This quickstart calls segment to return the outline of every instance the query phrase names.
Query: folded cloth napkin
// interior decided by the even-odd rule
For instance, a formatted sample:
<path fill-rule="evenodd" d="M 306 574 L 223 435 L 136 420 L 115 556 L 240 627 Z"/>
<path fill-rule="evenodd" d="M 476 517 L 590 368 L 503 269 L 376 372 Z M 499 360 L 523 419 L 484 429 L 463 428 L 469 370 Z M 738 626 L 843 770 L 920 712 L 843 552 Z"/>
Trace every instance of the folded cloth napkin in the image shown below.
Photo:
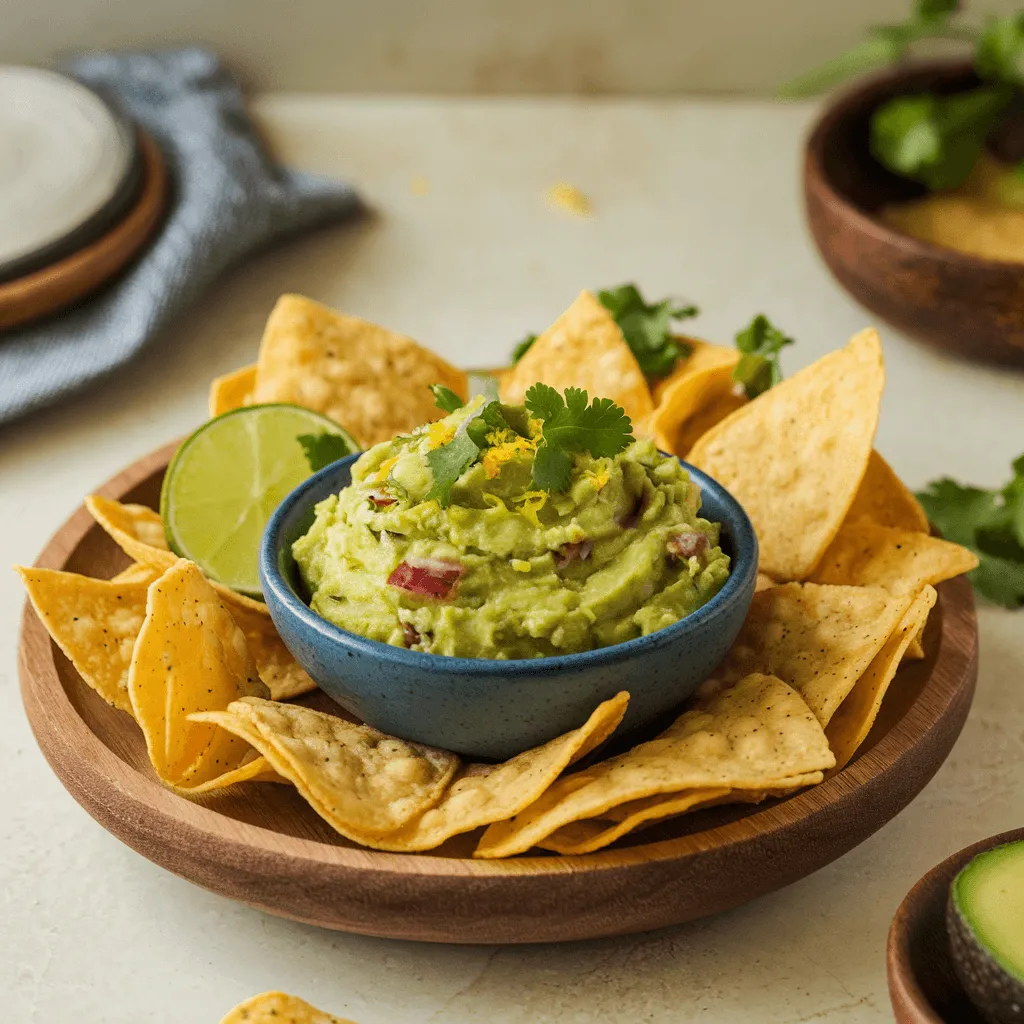
<path fill-rule="evenodd" d="M 246 112 L 239 87 L 213 54 L 196 47 L 158 52 L 89 54 L 70 60 L 63 68 L 146 128 L 157 142 L 167 162 L 172 184 L 170 209 L 155 239 L 121 279 L 76 307 L 38 324 L 0 335 L 0 424 L 82 387 L 131 359 L 225 270 L 251 252 L 283 236 L 353 215 L 361 209 L 356 195 L 347 185 L 321 177 L 280 168 L 270 161 Z"/>

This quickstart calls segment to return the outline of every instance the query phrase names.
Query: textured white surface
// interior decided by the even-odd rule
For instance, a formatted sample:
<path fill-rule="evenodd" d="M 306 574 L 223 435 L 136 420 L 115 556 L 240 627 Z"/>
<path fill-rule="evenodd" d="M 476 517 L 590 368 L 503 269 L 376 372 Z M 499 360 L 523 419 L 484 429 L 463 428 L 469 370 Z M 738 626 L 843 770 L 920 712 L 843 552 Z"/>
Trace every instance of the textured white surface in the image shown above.
<path fill-rule="evenodd" d="M 636 279 L 652 297 L 675 291 L 705 307 L 694 331 L 724 341 L 756 312 L 765 311 L 799 340 L 783 357 L 788 373 L 841 343 L 870 319 L 833 284 L 809 245 L 798 202 L 799 141 L 811 110 L 753 103 L 315 100 L 266 97 L 257 109 L 283 156 L 299 166 L 351 176 L 378 212 L 373 220 L 299 241 L 240 268 L 142 360 L 83 397 L 0 432 L 0 565 L 30 560 L 88 490 L 140 455 L 201 422 L 210 377 L 254 358 L 263 320 L 279 292 L 295 289 L 418 337 L 454 360 L 478 365 L 499 361 L 524 332 L 547 325 L 581 288 Z M 885 931 L 900 899 L 923 872 L 955 849 L 1024 821 L 1024 614 L 981 608 L 982 656 L 978 696 L 964 733 L 940 774 L 905 812 L 848 856 L 792 887 L 715 919 L 646 936 L 550 948 L 467 948 L 416 945 L 333 934 L 272 918 L 207 893 L 152 866 L 103 831 L 64 792 L 35 747 L 19 703 L 14 654 L 22 595 L 13 574 L 0 578 L 0 995 L 5 1024 L 81 1021 L 90 1024 L 214 1024 L 235 1001 L 265 988 L 281 987 L 362 1024 L 514 1024 L 652 1021 L 862 1024 L 891 1020 L 884 980 Z M 913 487 L 943 472 L 984 485 L 999 483 L 1024 445 L 1024 376 L 949 361 L 884 329 L 889 380 L 878 446 Z M 595 216 L 576 220 L 545 205 L 544 190 L 559 179 L 575 183 L 593 199 Z M 430 179 L 430 194 L 415 197 L 409 184 L 415 175 Z"/>

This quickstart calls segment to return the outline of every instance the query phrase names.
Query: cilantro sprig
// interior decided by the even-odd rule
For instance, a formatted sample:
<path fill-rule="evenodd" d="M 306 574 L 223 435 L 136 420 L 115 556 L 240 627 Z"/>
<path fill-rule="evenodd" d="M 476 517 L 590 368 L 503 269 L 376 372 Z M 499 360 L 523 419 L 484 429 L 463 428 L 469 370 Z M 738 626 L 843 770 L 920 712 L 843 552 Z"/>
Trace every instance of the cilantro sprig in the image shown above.
<path fill-rule="evenodd" d="M 891 171 L 934 190 L 955 188 L 966 179 L 1001 119 L 1024 86 L 1024 12 L 990 19 L 980 27 L 961 22 L 959 0 L 915 0 L 908 20 L 898 24 L 872 27 L 863 43 L 822 66 L 782 86 L 781 95 L 792 97 L 812 95 L 864 72 L 901 61 L 916 42 L 927 39 L 957 40 L 974 47 L 974 67 L 983 85 L 949 95 L 926 92 L 898 96 L 881 105 L 871 118 L 870 143 L 872 154 Z M 1019 163 L 1017 173 L 1024 173 L 1024 163 Z"/>
<path fill-rule="evenodd" d="M 454 392 L 446 387 L 438 384 L 428 386 L 435 398 L 435 405 L 443 411 L 451 413 L 464 406 L 464 401 Z"/>
<path fill-rule="evenodd" d="M 961 484 L 948 478 L 933 481 L 924 492 L 917 495 L 930 520 L 942 533 L 945 538 L 973 550 L 981 564 L 969 574 L 976 591 L 989 601 L 1010 608 L 1024 607 L 1024 453 L 1012 463 L 1013 476 L 1003 488 L 989 490 Z"/>
<path fill-rule="evenodd" d="M 297 440 L 301 446 L 305 457 L 311 471 L 315 473 L 336 461 L 352 453 L 352 449 L 347 440 L 340 435 L 325 432 L 320 434 L 303 434 L 297 436 Z"/>
<path fill-rule="evenodd" d="M 783 347 L 794 343 L 792 338 L 785 335 L 763 314 L 757 314 L 746 328 L 736 334 L 735 343 L 742 355 L 732 373 L 733 380 L 742 385 L 748 399 L 755 398 L 780 382 L 782 375 L 778 354 Z"/>
<path fill-rule="evenodd" d="M 631 422 L 623 409 L 607 398 L 596 398 L 588 403 L 587 391 L 576 388 L 566 388 L 563 395 L 549 385 L 537 382 L 526 391 L 525 402 L 527 410 L 542 423 L 541 440 L 536 451 L 532 473 L 533 486 L 539 490 L 564 491 L 570 487 L 572 464 L 571 453 L 588 452 L 595 457 L 614 457 L 633 441 Z"/>
<path fill-rule="evenodd" d="M 616 321 L 641 369 L 648 377 L 662 377 L 670 373 L 678 359 L 689 353 L 689 347 L 671 334 L 673 322 L 698 316 L 699 311 L 696 306 L 688 304 L 681 305 L 670 299 L 648 304 L 635 284 L 628 283 L 613 288 L 600 290 L 597 297 Z M 526 353 L 537 339 L 537 335 L 529 334 L 513 349 L 512 358 L 515 363 Z"/>

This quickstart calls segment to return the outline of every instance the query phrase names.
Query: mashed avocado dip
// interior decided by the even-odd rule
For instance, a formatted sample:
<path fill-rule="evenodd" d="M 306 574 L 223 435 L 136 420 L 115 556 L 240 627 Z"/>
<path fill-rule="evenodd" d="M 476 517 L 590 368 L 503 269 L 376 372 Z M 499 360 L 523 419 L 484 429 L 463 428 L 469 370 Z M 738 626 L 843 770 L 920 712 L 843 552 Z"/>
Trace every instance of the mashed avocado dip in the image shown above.
<path fill-rule="evenodd" d="M 698 517 L 700 493 L 676 459 L 660 455 L 651 441 L 635 441 L 614 457 L 595 458 L 586 451 L 573 453 L 570 485 L 563 491 L 537 490 L 531 473 L 542 426 L 521 407 L 497 406 L 512 429 L 490 429 L 476 459 L 455 479 L 447 506 L 429 494 L 436 489 L 429 456 L 464 432 L 489 402 L 480 396 L 443 419 L 367 450 L 354 464 L 351 485 L 317 505 L 312 528 L 292 546 L 315 612 L 346 630 L 382 642 L 437 654 L 503 659 L 540 657 L 588 650 L 629 640 L 669 626 L 707 602 L 724 585 L 730 561 L 718 545 L 719 525 Z"/>

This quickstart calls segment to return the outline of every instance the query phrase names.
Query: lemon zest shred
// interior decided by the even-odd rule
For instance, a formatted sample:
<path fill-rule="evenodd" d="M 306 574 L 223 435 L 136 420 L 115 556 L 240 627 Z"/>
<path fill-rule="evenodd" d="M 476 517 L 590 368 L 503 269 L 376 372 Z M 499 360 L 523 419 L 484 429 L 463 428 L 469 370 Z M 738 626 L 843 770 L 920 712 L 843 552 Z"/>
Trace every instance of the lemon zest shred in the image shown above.
<path fill-rule="evenodd" d="M 396 465 L 399 460 L 399 456 L 395 456 L 385 461 L 378 469 L 373 478 L 373 483 L 382 483 L 387 480 L 392 468 Z"/>
<path fill-rule="evenodd" d="M 446 444 L 450 443 L 454 438 L 456 433 L 456 426 L 447 424 L 443 419 L 430 424 L 427 431 L 428 437 L 428 449 L 435 449 L 439 448 Z"/>
<path fill-rule="evenodd" d="M 548 501 L 549 496 L 548 492 L 541 490 L 528 491 L 512 500 L 519 505 L 518 511 L 538 530 L 543 529 L 543 525 L 540 521 L 538 514 Z"/>

